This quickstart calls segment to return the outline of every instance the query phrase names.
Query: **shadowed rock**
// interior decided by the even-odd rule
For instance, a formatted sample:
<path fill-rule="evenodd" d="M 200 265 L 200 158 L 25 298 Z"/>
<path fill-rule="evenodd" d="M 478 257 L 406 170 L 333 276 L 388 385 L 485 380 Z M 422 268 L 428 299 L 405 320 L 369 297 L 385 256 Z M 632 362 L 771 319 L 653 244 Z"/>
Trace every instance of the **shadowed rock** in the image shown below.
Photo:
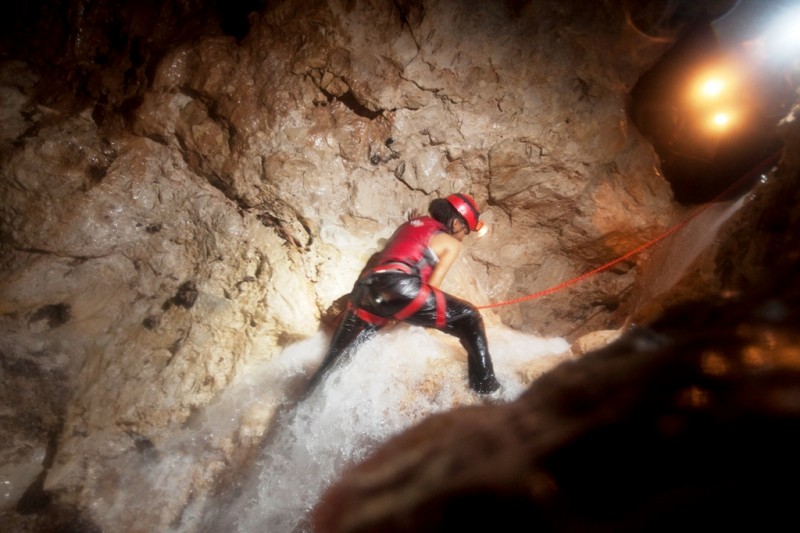
<path fill-rule="evenodd" d="M 518 401 L 508 405 L 464 409 L 431 418 L 385 445 L 367 461 L 352 470 L 324 495 L 314 515 L 319 533 L 482 531 L 673 531 L 684 528 L 713 530 L 740 527 L 772 531 L 791 521 L 799 492 L 796 482 L 800 467 L 796 455 L 800 440 L 800 283 L 788 287 L 780 284 L 754 297 L 721 303 L 696 303 L 674 309 L 650 327 L 637 329 L 603 349 L 561 365 L 538 380 Z"/>
<path fill-rule="evenodd" d="M 799 136 L 795 111 L 778 127 L 788 146 L 782 165 L 724 233 L 716 263 L 725 296 L 674 305 L 648 327 L 635 327 L 611 345 L 562 364 L 539 379 L 513 404 L 456 410 L 429 419 L 385 444 L 365 462 L 354 467 L 324 494 L 313 514 L 318 533 L 484 531 L 592 531 L 597 532 L 747 529 L 780 530 L 793 520 L 800 466 L 796 453 L 800 437 L 800 237 L 784 228 L 797 226 L 800 195 L 796 157 Z"/>

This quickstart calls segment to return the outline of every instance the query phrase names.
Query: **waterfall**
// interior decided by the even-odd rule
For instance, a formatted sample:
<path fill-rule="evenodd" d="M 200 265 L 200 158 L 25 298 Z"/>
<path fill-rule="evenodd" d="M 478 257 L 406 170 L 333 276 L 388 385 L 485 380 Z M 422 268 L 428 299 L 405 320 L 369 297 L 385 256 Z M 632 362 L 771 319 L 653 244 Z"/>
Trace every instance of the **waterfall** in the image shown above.
<path fill-rule="evenodd" d="M 736 200 L 708 205 L 682 228 L 659 244 L 653 251 L 638 280 L 638 290 L 635 300 L 638 305 L 651 301 L 676 285 L 690 270 L 696 260 L 716 242 L 720 229 L 746 202 L 747 196 L 742 196 Z"/>
<path fill-rule="evenodd" d="M 488 401 L 468 389 L 466 355 L 457 340 L 437 331 L 402 324 L 385 329 L 359 347 L 349 360 L 342 362 L 317 389 L 301 401 L 284 403 L 270 428 L 270 433 L 249 469 L 248 479 L 241 482 L 236 497 L 227 504 L 219 504 L 212 516 L 203 518 L 203 530 L 280 533 L 307 533 L 309 513 L 326 487 L 335 482 L 344 468 L 363 459 L 380 443 L 434 413 Z M 503 387 L 490 401 L 512 401 L 526 389 L 530 381 L 569 355 L 569 345 L 563 338 L 545 339 L 501 327 L 488 327 L 487 333 L 496 374 Z M 277 375 L 286 382 L 295 381 L 315 368 L 326 348 L 327 336 L 321 334 L 288 347 L 274 360 L 257 372 L 247 372 L 250 391 L 269 390 Z"/>

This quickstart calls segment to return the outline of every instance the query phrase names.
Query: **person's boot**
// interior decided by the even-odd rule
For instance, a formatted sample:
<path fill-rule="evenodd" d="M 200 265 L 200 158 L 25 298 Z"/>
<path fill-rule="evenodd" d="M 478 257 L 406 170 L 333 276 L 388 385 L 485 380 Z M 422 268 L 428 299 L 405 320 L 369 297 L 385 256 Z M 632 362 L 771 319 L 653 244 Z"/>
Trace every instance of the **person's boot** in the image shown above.
<path fill-rule="evenodd" d="M 500 388 L 500 384 L 497 380 L 494 374 L 492 361 L 488 349 L 488 345 L 485 334 L 481 331 L 476 331 L 474 335 L 470 335 L 470 339 L 463 339 L 462 344 L 467 351 L 468 359 L 468 371 L 470 388 L 480 394 L 490 394 L 496 391 Z"/>

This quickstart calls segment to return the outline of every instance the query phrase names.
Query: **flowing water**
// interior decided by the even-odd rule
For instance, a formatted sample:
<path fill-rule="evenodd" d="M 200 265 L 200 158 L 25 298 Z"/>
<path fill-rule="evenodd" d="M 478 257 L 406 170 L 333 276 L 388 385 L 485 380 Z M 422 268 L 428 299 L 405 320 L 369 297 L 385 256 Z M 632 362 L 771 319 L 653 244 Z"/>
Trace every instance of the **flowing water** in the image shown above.
<path fill-rule="evenodd" d="M 267 439 L 233 498 L 211 504 L 200 519 L 204 531 L 302 533 L 309 531 L 307 516 L 324 489 L 336 480 L 345 467 L 364 458 L 383 441 L 434 413 L 486 401 L 467 389 L 465 353 L 456 340 L 439 332 L 411 326 L 399 325 L 383 331 L 360 347 L 351 359 L 338 367 L 319 388 L 300 402 L 286 402 L 281 407 Z M 520 395 L 533 379 L 567 357 L 569 346 L 562 338 L 543 339 L 501 327 L 489 327 L 487 332 L 497 377 L 504 386 L 492 401 L 510 401 Z M 258 395 L 258 391 L 278 391 L 276 379 L 288 383 L 309 373 L 319 363 L 328 338 L 320 334 L 288 348 L 275 360 L 246 374 L 247 383 L 234 386 L 236 402 L 222 401 L 229 405 Z M 263 392 L 268 402 L 270 393 Z"/>
<path fill-rule="evenodd" d="M 679 230 L 660 243 L 652 251 L 647 265 L 640 271 L 636 303 L 649 302 L 676 285 L 688 272 L 700 255 L 715 243 L 720 229 L 746 202 L 746 196 L 733 201 L 709 204 Z"/>
<path fill-rule="evenodd" d="M 154 487 L 170 493 L 172 500 L 189 502 L 175 528 L 183 533 L 240 532 L 309 533 L 308 515 L 325 489 L 337 480 L 346 467 L 359 461 L 392 436 L 438 412 L 487 401 L 468 390 L 466 354 L 456 339 L 436 331 L 401 324 L 387 328 L 359 347 L 350 360 L 342 362 L 310 396 L 298 401 L 298 392 L 319 363 L 329 340 L 323 332 L 290 346 L 272 360 L 256 363 L 239 373 L 239 377 L 172 442 L 160 442 L 160 468 L 146 469 L 144 465 L 131 465 L 130 472 L 151 472 L 141 484 L 152 493 Z M 498 326 L 488 326 L 487 334 L 497 377 L 504 387 L 491 401 L 513 401 L 539 376 L 569 356 L 569 344 L 561 338 L 541 338 Z M 711 206 L 654 249 L 640 298 L 653 298 L 678 281 L 716 237 L 720 225 L 742 206 L 743 199 Z M 267 436 L 241 471 L 230 474 L 223 450 L 261 439 L 267 427 Z M 228 484 L 207 499 L 194 501 L 191 487 L 215 483 L 228 472 Z M 190 487 L 182 497 L 175 497 L 182 487 Z"/>
<path fill-rule="evenodd" d="M 292 401 L 290 382 L 303 383 L 320 362 L 329 338 L 322 333 L 287 348 L 273 361 L 245 373 L 245 384 L 233 388 L 216 409 L 225 414 L 237 403 L 279 405 L 264 446 L 249 466 L 249 473 L 238 485 L 235 497 L 213 502 L 197 518 L 204 531 L 287 533 L 310 533 L 309 514 L 325 489 L 337 480 L 345 468 L 367 457 L 378 445 L 428 416 L 462 406 L 478 404 L 486 400 L 468 390 L 466 356 L 456 339 L 433 330 L 404 325 L 386 328 L 359 348 L 350 360 L 336 368 L 318 389 L 301 401 Z M 685 275 L 703 252 L 714 244 L 721 226 L 746 203 L 746 195 L 735 200 L 710 205 L 652 251 L 649 266 L 643 271 L 639 299 L 649 300 L 669 289 Z M 570 356 L 568 343 L 562 338 L 541 338 L 498 326 L 486 328 L 497 377 L 504 387 L 491 401 L 513 401 L 539 376 Z"/>

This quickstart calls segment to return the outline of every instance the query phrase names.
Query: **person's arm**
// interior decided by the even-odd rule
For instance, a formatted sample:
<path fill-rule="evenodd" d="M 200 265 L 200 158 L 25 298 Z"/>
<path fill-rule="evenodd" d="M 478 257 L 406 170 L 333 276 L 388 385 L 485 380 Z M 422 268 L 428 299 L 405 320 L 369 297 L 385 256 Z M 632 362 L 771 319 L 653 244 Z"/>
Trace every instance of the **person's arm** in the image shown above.
<path fill-rule="evenodd" d="M 428 282 L 429 285 L 438 288 L 442 282 L 457 258 L 460 252 L 462 244 L 459 240 L 445 233 L 439 233 L 431 238 L 429 245 L 438 256 L 439 261 L 434 269 Z"/>

